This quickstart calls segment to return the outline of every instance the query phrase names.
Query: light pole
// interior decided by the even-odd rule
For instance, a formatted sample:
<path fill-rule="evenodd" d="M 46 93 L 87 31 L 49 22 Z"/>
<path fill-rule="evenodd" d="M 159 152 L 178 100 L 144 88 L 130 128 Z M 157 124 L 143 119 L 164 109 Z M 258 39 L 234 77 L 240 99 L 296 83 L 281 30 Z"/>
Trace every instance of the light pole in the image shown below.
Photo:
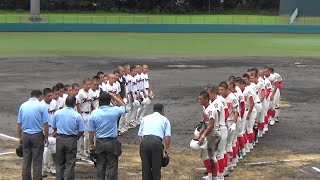
<path fill-rule="evenodd" d="M 34 22 L 38 22 L 41 21 L 40 14 L 40 0 L 30 0 L 30 21 Z"/>
<path fill-rule="evenodd" d="M 210 15 L 211 11 L 211 0 L 208 0 L 208 1 L 209 6 L 208 4 L 209 7 L 208 11 Z"/>

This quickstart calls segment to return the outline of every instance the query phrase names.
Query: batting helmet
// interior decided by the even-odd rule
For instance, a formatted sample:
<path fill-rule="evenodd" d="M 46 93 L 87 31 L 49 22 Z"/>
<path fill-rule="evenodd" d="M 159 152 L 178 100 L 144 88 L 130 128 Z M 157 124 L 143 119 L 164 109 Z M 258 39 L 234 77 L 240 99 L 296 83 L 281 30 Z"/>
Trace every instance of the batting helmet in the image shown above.
<path fill-rule="evenodd" d="M 190 148 L 194 150 L 196 150 L 205 149 L 207 146 L 207 141 L 203 141 L 205 142 L 200 146 L 199 144 L 199 140 L 195 139 L 192 139 L 190 143 Z"/>

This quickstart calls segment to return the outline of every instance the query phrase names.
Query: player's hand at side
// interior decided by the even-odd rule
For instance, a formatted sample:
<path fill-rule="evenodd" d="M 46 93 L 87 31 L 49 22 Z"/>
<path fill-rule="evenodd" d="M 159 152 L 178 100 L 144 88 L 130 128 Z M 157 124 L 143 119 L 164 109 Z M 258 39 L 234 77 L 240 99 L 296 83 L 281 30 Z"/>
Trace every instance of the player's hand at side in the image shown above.
<path fill-rule="evenodd" d="M 248 113 L 246 119 L 247 120 L 251 119 L 250 118 L 250 115 L 252 115 Z"/>
<path fill-rule="evenodd" d="M 274 99 L 274 95 L 271 95 L 270 97 L 270 101 L 273 101 Z"/>
<path fill-rule="evenodd" d="M 22 138 L 19 138 L 18 143 L 19 145 L 22 144 Z"/>
<path fill-rule="evenodd" d="M 201 138 L 200 138 L 198 143 L 200 146 L 203 145 L 204 141 L 204 137 L 202 135 Z"/>
<path fill-rule="evenodd" d="M 49 143 L 48 138 L 45 138 L 44 146 L 47 147 L 48 147 Z"/>

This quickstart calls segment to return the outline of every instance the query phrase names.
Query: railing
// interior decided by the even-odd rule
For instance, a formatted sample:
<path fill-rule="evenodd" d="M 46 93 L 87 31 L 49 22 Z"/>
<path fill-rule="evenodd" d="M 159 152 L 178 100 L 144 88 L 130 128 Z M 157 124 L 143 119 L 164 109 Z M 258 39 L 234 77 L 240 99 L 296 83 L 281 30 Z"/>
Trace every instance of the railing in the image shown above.
<path fill-rule="evenodd" d="M 64 23 L 87 24 L 231 24 L 274 25 L 280 25 L 289 24 L 289 17 L 281 16 L 267 16 L 245 15 L 102 15 L 66 14 L 41 14 L 41 21 L 36 23 Z M 35 23 L 37 18 L 33 19 L 35 20 L 30 19 L 30 15 L 2 14 L 0 14 L 0 23 Z M 308 25 L 320 25 L 320 17 L 298 17 L 295 24 Z"/>

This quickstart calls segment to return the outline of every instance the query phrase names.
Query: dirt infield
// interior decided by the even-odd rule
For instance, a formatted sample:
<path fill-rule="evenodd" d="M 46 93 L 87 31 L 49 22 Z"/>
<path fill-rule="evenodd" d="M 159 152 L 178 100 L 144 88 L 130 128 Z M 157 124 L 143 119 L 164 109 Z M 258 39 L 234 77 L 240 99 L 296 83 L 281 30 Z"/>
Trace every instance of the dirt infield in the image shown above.
<path fill-rule="evenodd" d="M 319 76 L 320 72 L 320 58 L 279 58 L 247 57 L 238 58 L 214 57 L 104 57 L 53 57 L 41 58 L 36 57 L 32 58 L 0 58 L 0 82 L 3 86 L 0 90 L 0 133 L 16 137 L 16 114 L 21 103 L 27 100 L 32 89 L 41 89 L 52 86 L 58 82 L 69 84 L 76 82 L 80 83 L 83 78 L 92 77 L 99 70 L 109 73 L 118 65 L 125 63 L 133 64 L 138 63 L 146 63 L 150 65 L 150 78 L 156 97 L 154 102 L 163 103 L 165 107 L 165 113 L 172 125 L 172 142 L 177 150 L 175 156 L 183 154 L 188 163 L 179 165 L 179 157 L 174 159 L 178 165 L 164 170 L 164 178 L 173 177 L 173 173 L 179 175 L 174 178 L 183 179 L 196 179 L 203 174 L 194 169 L 202 166 L 198 153 L 188 150 L 188 144 L 193 136 L 194 127 L 201 118 L 201 108 L 198 104 L 197 98 L 198 94 L 207 83 L 217 84 L 221 81 L 225 80 L 231 75 L 241 76 L 249 68 L 254 67 L 261 68 L 265 65 L 271 66 L 282 75 L 284 82 L 281 99 L 291 104 L 281 111 L 281 119 L 259 143 L 254 152 L 243 161 L 230 178 L 235 180 L 243 170 L 249 175 L 258 175 L 264 179 L 281 177 L 283 179 L 302 179 L 306 177 L 310 179 L 319 179 L 319 173 L 311 169 L 311 165 L 320 168 L 319 160 L 303 160 L 307 158 L 313 158 L 319 155 L 320 144 L 318 139 L 320 135 L 318 118 L 320 114 L 318 106 L 320 82 Z M 129 144 L 128 148 L 135 149 L 137 128 L 128 132 L 119 139 L 124 143 Z M 280 161 L 274 163 L 259 165 L 246 165 L 244 164 L 259 161 Z M 137 164 L 132 166 L 133 171 L 142 169 Z M 269 174 L 263 176 L 259 173 L 262 168 Z M 181 169 L 189 175 L 184 176 L 180 171 L 181 166 L 187 166 Z M 6 149 L 1 142 L 0 153 Z M 289 158 L 296 160 L 291 162 L 281 161 Z M 0 173 L 3 174 L 3 166 Z M 139 155 L 136 151 L 135 157 Z M 262 154 L 266 156 L 258 156 Z"/>

